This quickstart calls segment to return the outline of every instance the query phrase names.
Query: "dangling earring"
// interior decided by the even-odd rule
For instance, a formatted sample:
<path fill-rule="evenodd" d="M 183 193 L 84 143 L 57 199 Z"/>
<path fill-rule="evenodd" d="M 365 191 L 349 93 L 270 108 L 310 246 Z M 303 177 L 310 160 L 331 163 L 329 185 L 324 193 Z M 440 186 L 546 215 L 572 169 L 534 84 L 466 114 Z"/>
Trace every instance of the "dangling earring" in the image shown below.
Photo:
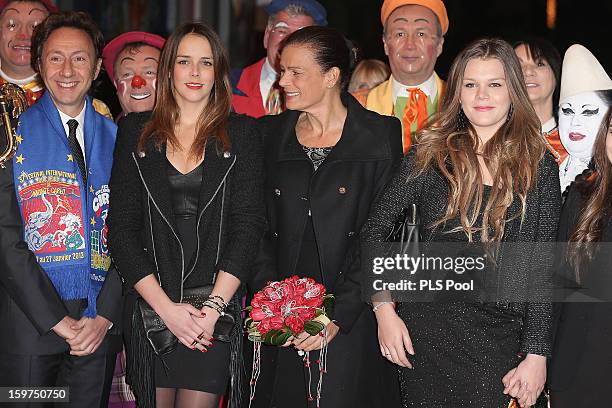
<path fill-rule="evenodd" d="M 513 110 L 513 105 L 511 102 L 510 106 L 507 116 L 507 121 L 509 121 L 512 117 L 514 108 Z"/>
<path fill-rule="evenodd" d="M 461 107 L 458 113 L 456 121 L 457 123 L 457 129 L 460 130 L 467 128 L 466 127 L 466 117 Z"/>

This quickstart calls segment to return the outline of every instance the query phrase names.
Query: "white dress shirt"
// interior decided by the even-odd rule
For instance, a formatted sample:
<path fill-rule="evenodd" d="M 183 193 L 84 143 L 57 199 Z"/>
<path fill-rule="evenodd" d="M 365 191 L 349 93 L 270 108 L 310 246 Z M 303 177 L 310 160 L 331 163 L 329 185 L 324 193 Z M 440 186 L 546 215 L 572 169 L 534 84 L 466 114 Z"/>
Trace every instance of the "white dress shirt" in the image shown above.
<path fill-rule="evenodd" d="M 425 93 L 428 97 L 430 101 L 434 100 L 437 94 L 437 87 L 434 73 L 424 82 L 418 85 L 414 86 L 408 86 L 403 84 L 399 82 L 391 75 L 392 87 L 392 91 L 393 104 L 394 106 L 398 97 L 408 97 L 409 95 L 408 88 L 418 88 Z"/>
<path fill-rule="evenodd" d="M 554 115 L 553 117 L 544 123 L 542 125 L 542 133 L 549 133 L 557 127 L 557 124 L 555 120 Z"/>
<path fill-rule="evenodd" d="M 76 138 L 80 145 L 85 163 L 85 165 L 87 161 L 85 152 L 84 135 L 84 121 L 87 102 L 86 100 L 83 108 L 79 114 L 75 117 L 72 117 L 62 112 L 58 109 L 61 121 L 62 121 L 67 138 L 69 133 L 69 128 L 67 123 L 70 119 L 74 119 L 78 121 L 78 126 L 76 130 Z"/>
<path fill-rule="evenodd" d="M 271 65 L 270 65 L 266 56 L 261 72 L 259 85 L 260 87 L 260 91 L 264 108 L 265 108 L 269 92 L 275 82 L 276 82 L 278 75 Z"/>

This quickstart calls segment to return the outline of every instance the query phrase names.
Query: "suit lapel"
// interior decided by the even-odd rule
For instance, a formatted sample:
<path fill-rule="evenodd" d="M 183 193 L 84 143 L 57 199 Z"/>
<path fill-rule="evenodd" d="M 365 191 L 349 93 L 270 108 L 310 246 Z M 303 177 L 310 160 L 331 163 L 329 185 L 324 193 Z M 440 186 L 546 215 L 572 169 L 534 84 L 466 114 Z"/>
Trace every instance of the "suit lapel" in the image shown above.
<path fill-rule="evenodd" d="M 265 61 L 265 57 L 253 65 L 245 68 L 236 86 L 237 89 L 245 95 L 236 97 L 236 100 L 242 100 L 244 103 L 244 111 L 250 115 L 256 117 L 260 117 L 266 114 L 260 89 L 260 80 L 262 68 Z M 259 100 L 259 104 L 255 102 Z"/>

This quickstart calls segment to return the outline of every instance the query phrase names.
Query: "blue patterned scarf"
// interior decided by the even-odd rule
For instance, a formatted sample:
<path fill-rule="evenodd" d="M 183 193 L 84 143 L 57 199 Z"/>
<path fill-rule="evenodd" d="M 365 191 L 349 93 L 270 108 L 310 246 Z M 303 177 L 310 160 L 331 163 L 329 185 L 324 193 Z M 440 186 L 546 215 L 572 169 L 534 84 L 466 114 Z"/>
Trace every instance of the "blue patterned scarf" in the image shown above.
<path fill-rule="evenodd" d="M 51 280 L 62 299 L 66 300 L 87 298 L 88 306 L 84 314 L 88 317 L 96 317 L 96 302 L 111 262 L 107 245 L 107 227 L 105 223 L 109 206 L 109 183 L 116 132 L 116 124 L 94 111 L 91 98 L 87 97 L 84 123 L 85 155 L 88 170 L 87 185 L 83 185 L 83 178 L 71 151 L 66 134 L 57 109 L 50 98 L 48 92 L 41 99 L 21 115 L 16 133 L 19 145 L 13 161 L 15 187 L 24 223 L 24 239 Z"/>

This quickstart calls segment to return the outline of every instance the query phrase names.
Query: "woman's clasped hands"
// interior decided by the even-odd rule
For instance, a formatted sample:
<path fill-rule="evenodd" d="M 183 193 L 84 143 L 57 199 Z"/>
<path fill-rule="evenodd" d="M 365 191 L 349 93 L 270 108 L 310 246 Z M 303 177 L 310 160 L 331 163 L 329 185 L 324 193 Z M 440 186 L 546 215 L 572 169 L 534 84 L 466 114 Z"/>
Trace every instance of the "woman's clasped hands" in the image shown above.
<path fill-rule="evenodd" d="M 197 349 L 205 353 L 212 345 L 214 328 L 220 314 L 217 311 L 207 308 L 200 310 L 189 304 L 183 303 L 171 303 L 158 313 L 168 328 L 177 338 L 182 344 L 191 349 Z"/>

